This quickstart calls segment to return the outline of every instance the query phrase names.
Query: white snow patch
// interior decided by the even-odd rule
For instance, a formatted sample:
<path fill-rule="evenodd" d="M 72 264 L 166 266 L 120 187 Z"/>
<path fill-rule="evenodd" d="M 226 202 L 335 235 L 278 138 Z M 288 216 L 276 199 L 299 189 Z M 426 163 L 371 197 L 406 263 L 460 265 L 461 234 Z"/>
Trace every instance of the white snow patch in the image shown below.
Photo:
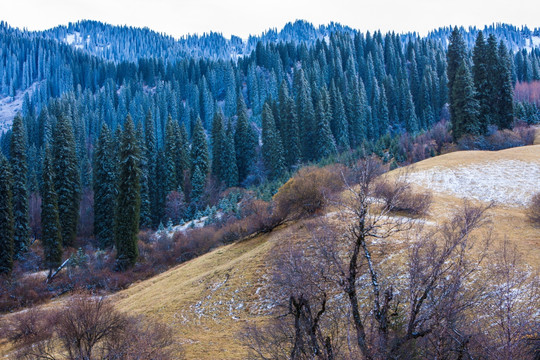
<path fill-rule="evenodd" d="M 540 45 L 540 36 L 532 36 L 531 39 L 531 46 L 534 47 L 539 47 Z"/>
<path fill-rule="evenodd" d="M 540 176 L 540 164 L 518 160 L 501 160 L 487 163 L 479 163 L 458 168 L 446 168 L 438 167 L 425 171 L 421 171 L 409 174 L 409 181 L 426 187 L 438 192 L 449 193 L 458 197 L 483 201 L 493 201 L 499 204 L 513 206 L 522 206 L 528 204 L 533 194 L 538 188 Z"/>
<path fill-rule="evenodd" d="M 65 42 L 70 45 L 72 45 L 75 41 L 75 34 L 68 34 L 66 37 Z"/>
<path fill-rule="evenodd" d="M 80 32 L 73 32 L 75 33 L 67 34 L 65 39 L 64 40 L 65 43 L 70 45 L 79 44 L 82 42 L 82 38 Z"/>
<path fill-rule="evenodd" d="M 37 89 L 38 82 L 36 82 L 24 91 L 18 91 L 14 97 L 8 96 L 9 97 L 0 98 L 0 134 L 1 134 L 11 129 L 12 123 L 15 116 L 22 108 L 24 98 L 27 92 L 31 96 L 33 92 Z"/>

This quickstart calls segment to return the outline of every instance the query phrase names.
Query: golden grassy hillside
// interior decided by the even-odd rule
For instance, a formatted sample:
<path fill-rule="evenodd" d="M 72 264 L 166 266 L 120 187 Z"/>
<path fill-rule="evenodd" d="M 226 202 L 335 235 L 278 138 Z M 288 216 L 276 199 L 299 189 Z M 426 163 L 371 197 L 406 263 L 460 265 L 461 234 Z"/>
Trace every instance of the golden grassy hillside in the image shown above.
<path fill-rule="evenodd" d="M 167 323 L 172 327 L 183 344 L 187 359 L 244 359 L 248 351 L 237 336 L 247 322 L 263 322 L 269 313 L 271 303 L 265 290 L 269 275 L 269 267 L 278 248 L 285 243 L 298 240 L 309 235 L 305 229 L 304 221 L 277 228 L 271 233 L 219 248 L 205 255 L 187 262 L 151 279 L 133 285 L 128 289 L 113 296 L 120 310 L 143 315 Z M 407 170 L 415 186 L 429 187 L 430 175 L 437 181 L 461 181 L 453 176 L 464 169 L 479 170 L 478 176 L 489 181 L 487 194 L 501 200 L 508 199 L 508 192 L 520 190 L 515 188 L 520 179 L 528 179 L 527 170 L 540 168 L 540 145 L 536 145 L 494 152 L 478 151 L 456 152 L 419 162 Z M 496 233 L 504 235 L 522 251 L 527 262 L 538 269 L 540 265 L 540 229 L 534 228 L 527 222 L 523 205 L 500 202 L 491 212 Z M 458 192 L 453 192 L 452 182 L 448 187 L 449 191 L 435 192 L 429 220 L 433 222 L 443 218 L 460 205 L 463 197 L 479 194 L 482 199 L 482 187 L 472 179 Z M 532 185 L 526 192 L 540 191 L 540 178 L 538 176 L 535 190 Z M 481 172 L 489 166 L 499 173 Z M 404 170 L 398 169 L 388 175 L 397 176 Z M 520 192 L 515 197 L 527 197 L 526 193 Z M 482 200 L 471 198 L 473 202 Z"/>
<path fill-rule="evenodd" d="M 264 321 L 265 308 L 268 304 L 265 298 L 264 287 L 267 265 L 271 261 L 274 247 L 307 235 L 303 230 L 302 224 L 296 224 L 276 230 L 269 234 L 236 244 L 226 246 L 177 267 L 152 279 L 137 284 L 117 295 L 119 309 L 148 315 L 172 325 L 183 340 L 187 359 L 240 359 L 246 354 L 246 350 L 234 335 L 242 329 L 246 321 Z M 494 152 L 478 151 L 456 152 L 429 159 L 416 164 L 410 169 L 411 175 L 424 171 L 440 171 L 444 169 L 457 169 L 467 166 L 483 166 L 501 161 L 517 161 L 540 166 L 540 146 L 530 146 Z M 496 232 L 507 236 L 524 253 L 526 262 L 540 268 L 540 230 L 534 228 L 527 222 L 522 206 L 508 206 L 499 203 L 491 212 Z M 453 193 L 435 193 L 433 205 L 430 216 L 432 221 L 446 216 L 452 208 L 458 207 L 462 200 Z M 512 176 L 508 174 L 493 174 L 510 182 L 524 175 L 517 172 Z M 537 188 L 540 192 L 540 179 Z"/>

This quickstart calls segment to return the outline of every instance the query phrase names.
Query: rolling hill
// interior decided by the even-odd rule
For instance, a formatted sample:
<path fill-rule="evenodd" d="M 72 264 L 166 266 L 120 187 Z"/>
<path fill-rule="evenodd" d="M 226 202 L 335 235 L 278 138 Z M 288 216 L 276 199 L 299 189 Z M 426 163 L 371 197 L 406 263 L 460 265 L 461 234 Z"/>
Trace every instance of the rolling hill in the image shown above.
<path fill-rule="evenodd" d="M 126 311 L 143 314 L 167 323 L 173 327 L 184 344 L 187 359 L 240 359 L 248 352 L 236 335 L 250 321 L 260 322 L 272 314 L 273 304 L 265 290 L 269 274 L 269 265 L 277 248 L 285 242 L 296 241 L 308 235 L 304 221 L 280 228 L 268 234 L 217 249 L 212 252 L 174 268 L 152 279 L 136 284 L 115 296 L 119 308 Z M 506 236 L 524 255 L 525 261 L 535 269 L 540 269 L 540 229 L 534 228 L 527 222 L 524 212 L 523 203 L 532 194 L 534 186 L 538 187 L 538 178 L 530 175 L 540 172 L 540 145 L 536 145 L 493 152 L 477 151 L 454 152 L 417 163 L 409 169 L 410 180 L 418 186 L 434 190 L 434 203 L 428 220 L 434 222 L 448 215 L 450 209 L 457 207 L 465 199 L 484 202 L 495 200 L 497 204 L 491 212 L 495 232 Z M 389 175 L 396 175 L 401 170 L 396 170 Z M 456 181 L 461 187 L 454 187 Z M 478 182 L 471 180 L 476 176 Z M 465 173 L 468 177 L 463 179 Z"/>

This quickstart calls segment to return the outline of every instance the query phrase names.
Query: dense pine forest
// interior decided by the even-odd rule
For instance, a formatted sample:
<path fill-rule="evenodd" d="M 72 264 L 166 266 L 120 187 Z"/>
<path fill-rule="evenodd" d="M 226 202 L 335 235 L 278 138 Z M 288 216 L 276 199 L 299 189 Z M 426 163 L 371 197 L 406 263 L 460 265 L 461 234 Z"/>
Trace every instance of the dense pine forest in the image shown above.
<path fill-rule="evenodd" d="M 530 124 L 540 121 L 540 113 L 533 99 L 514 99 L 514 86 L 533 86 L 540 78 L 540 31 L 503 25 L 465 29 L 441 28 L 422 38 L 416 34 L 364 33 L 336 24 L 316 28 L 302 21 L 245 40 L 214 33 L 178 39 L 144 29 L 111 26 L 97 22 L 86 21 L 41 32 L 31 32 L 0 23 L 0 96 L 23 103 L 18 113 L 2 113 L 3 121 L 13 126 L 0 137 L 1 252 L 0 271 L 10 273 L 14 259 L 21 258 L 36 238 L 44 247 L 42 267 L 52 271 L 63 262 L 62 251 L 90 244 L 98 249 L 116 248 L 116 270 L 131 268 L 139 256 L 137 244 L 139 230 L 175 225 L 237 207 L 238 199 L 228 188 L 253 189 L 259 196 L 269 198 L 301 165 L 336 162 L 374 152 L 394 167 L 441 153 L 441 147 L 426 141 L 418 156 L 411 157 L 411 143 L 437 128 L 457 141 L 481 137 L 513 126 L 519 121 Z"/>

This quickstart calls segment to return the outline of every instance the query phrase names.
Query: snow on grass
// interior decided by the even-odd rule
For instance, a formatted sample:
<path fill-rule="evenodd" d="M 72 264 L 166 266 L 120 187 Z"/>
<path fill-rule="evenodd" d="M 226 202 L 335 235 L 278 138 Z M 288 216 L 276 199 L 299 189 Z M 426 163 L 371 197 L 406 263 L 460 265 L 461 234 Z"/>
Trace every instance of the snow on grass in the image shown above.
<path fill-rule="evenodd" d="M 487 163 L 478 163 L 457 168 L 446 168 L 438 167 L 425 171 L 421 171 L 409 174 L 409 181 L 426 187 L 438 192 L 450 193 L 461 198 L 473 199 L 483 201 L 493 201 L 498 204 L 513 206 L 522 206 L 528 204 L 533 194 L 534 189 L 538 189 L 540 182 L 540 164 L 518 160 L 501 160 Z"/>

